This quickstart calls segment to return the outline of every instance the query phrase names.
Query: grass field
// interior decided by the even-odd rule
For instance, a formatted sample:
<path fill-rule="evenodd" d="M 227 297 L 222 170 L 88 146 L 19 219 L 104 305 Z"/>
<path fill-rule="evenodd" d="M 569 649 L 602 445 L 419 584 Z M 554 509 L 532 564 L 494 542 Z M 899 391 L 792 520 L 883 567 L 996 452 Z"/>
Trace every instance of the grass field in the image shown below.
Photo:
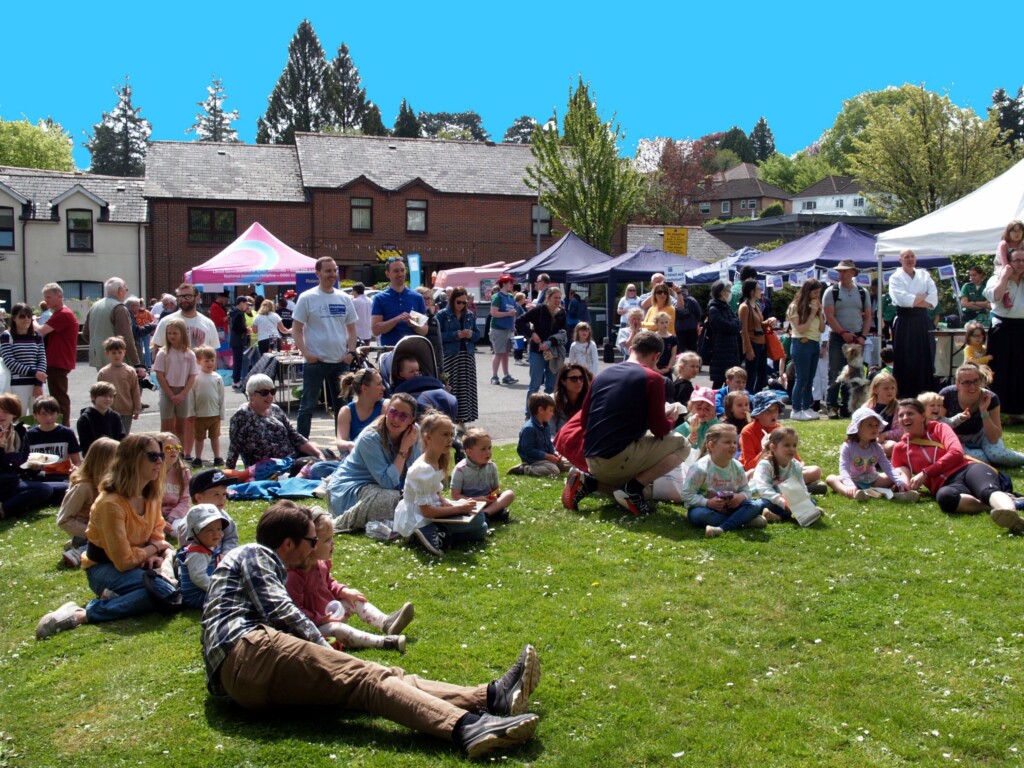
<path fill-rule="evenodd" d="M 504 483 L 517 491 L 512 523 L 498 527 L 485 546 L 456 549 L 440 561 L 401 545 L 383 546 L 362 536 L 338 536 L 334 575 L 360 588 L 386 612 L 411 599 L 417 605 L 407 655 L 364 650 L 359 655 L 453 683 L 483 683 L 502 673 L 526 641 L 536 644 L 544 671 L 534 702 L 542 721 L 534 741 L 495 760 L 533 766 L 791 766 L 1016 765 L 1024 750 L 1022 681 L 1024 537 L 1008 536 L 984 516 L 950 517 L 930 502 L 907 506 L 878 502 L 859 504 L 830 495 L 822 502 L 828 517 L 809 530 L 783 524 L 709 540 L 687 524 L 681 508 L 662 503 L 650 518 L 634 519 L 600 496 L 587 499 L 580 514 L 564 511 L 558 500 L 561 483 L 511 476 Z M 63 535 L 48 512 L 0 524 L 0 766 L 265 766 L 269 765 L 430 766 L 466 763 L 451 746 L 380 720 L 341 712 L 288 711 L 257 717 L 206 695 L 196 613 L 87 626 L 37 643 L 32 632 L 42 614 L 69 599 L 83 602 L 90 597 L 84 575 L 58 566 Z M 835 472 L 843 424 L 825 422 L 799 426 L 804 460 Z M 245 541 L 250 539 L 262 505 L 230 504 Z M 1007 444 L 1024 449 L 1024 431 L 1008 430 Z M 499 468 L 511 466 L 514 448 L 497 450 Z"/>

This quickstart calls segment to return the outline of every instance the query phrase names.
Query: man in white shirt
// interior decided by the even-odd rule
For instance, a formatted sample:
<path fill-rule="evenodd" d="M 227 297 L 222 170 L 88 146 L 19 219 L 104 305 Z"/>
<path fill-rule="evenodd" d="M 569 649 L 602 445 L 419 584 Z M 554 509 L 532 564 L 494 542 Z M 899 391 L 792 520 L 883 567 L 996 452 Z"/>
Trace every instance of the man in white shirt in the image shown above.
<path fill-rule="evenodd" d="M 215 349 L 219 348 L 220 342 L 216 326 L 212 320 L 198 312 L 199 293 L 195 285 L 184 283 L 177 288 L 176 297 L 179 307 L 178 311 L 162 314 L 151 343 L 154 358 L 157 350 L 165 345 L 166 326 L 170 319 L 179 318 L 183 320 L 188 328 L 190 348 L 194 350 L 200 346 L 209 346 Z"/>
<path fill-rule="evenodd" d="M 893 332 L 893 344 L 894 358 L 893 373 L 897 381 L 898 394 L 900 398 L 915 397 L 922 392 L 934 390 L 934 339 L 930 336 L 931 325 L 928 312 L 939 304 L 936 285 L 926 270 L 916 268 L 916 254 L 908 248 L 900 254 L 901 268 L 894 273 L 889 282 L 889 295 L 897 311 Z"/>
<path fill-rule="evenodd" d="M 335 288 L 339 268 L 332 257 L 323 257 L 317 260 L 315 269 L 320 285 L 303 292 L 299 297 L 293 313 L 292 336 L 305 361 L 303 368 L 303 387 L 296 428 L 305 437 L 309 437 L 312 417 L 323 383 L 327 382 L 330 409 L 336 413 L 339 400 L 339 378 L 349 370 L 358 344 L 356 332 L 357 313 L 351 298 Z"/>
<path fill-rule="evenodd" d="M 988 341 L 988 353 L 993 356 L 990 365 L 994 373 L 992 388 L 1000 398 L 1003 415 L 1008 416 L 1010 423 L 1024 423 L 1024 386 L 1020 385 L 1024 377 L 1024 344 L 1020 341 L 1024 335 L 1024 249 L 1015 249 L 1008 254 L 1009 263 L 997 269 L 985 286 L 984 295 L 992 305 L 993 322 Z"/>
<path fill-rule="evenodd" d="M 363 283 L 357 282 L 352 287 L 352 298 L 358 317 L 356 328 L 357 337 L 361 343 L 368 344 L 373 341 L 372 324 L 372 302 L 365 294 L 365 287 Z"/>

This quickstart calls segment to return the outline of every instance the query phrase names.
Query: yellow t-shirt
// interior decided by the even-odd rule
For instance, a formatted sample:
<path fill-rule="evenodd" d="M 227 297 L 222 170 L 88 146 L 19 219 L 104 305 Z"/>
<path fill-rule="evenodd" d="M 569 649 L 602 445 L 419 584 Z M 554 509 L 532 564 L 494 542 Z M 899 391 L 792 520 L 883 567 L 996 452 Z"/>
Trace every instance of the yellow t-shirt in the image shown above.
<path fill-rule="evenodd" d="M 798 339 L 805 338 L 812 341 L 820 341 L 821 333 L 820 327 L 821 325 L 819 318 L 822 311 L 820 306 L 816 312 L 812 314 L 809 326 L 805 332 L 801 333 L 795 329 L 795 324 L 798 319 L 796 302 L 792 302 L 787 310 L 787 319 L 790 323 L 790 335 L 792 339 Z"/>

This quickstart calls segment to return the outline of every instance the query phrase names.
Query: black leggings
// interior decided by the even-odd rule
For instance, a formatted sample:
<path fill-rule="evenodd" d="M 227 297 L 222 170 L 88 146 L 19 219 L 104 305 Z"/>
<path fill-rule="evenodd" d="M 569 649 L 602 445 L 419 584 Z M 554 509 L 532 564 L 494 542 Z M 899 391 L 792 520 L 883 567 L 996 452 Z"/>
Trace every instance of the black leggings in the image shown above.
<path fill-rule="evenodd" d="M 957 472 L 938 490 L 935 499 L 942 511 L 948 513 L 956 513 L 962 494 L 968 494 L 987 504 L 992 493 L 1001 491 L 998 475 L 994 469 L 984 464 L 976 462 L 970 462 L 968 466 Z"/>

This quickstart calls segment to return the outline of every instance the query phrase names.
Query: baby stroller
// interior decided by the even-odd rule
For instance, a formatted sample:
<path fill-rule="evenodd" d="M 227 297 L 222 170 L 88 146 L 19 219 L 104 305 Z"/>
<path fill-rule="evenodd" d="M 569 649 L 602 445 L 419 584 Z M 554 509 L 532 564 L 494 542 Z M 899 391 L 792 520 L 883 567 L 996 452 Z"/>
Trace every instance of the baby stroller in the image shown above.
<path fill-rule="evenodd" d="M 433 347 L 425 337 L 414 335 L 401 338 L 393 350 L 381 356 L 380 363 L 380 372 L 386 389 L 392 394 L 402 392 L 410 394 L 417 402 L 419 415 L 431 408 L 441 411 L 454 421 L 458 412 L 456 399 L 445 387 L 440 379 Z M 398 363 L 407 358 L 415 358 L 419 364 L 420 375 L 400 383 L 397 379 Z"/>

